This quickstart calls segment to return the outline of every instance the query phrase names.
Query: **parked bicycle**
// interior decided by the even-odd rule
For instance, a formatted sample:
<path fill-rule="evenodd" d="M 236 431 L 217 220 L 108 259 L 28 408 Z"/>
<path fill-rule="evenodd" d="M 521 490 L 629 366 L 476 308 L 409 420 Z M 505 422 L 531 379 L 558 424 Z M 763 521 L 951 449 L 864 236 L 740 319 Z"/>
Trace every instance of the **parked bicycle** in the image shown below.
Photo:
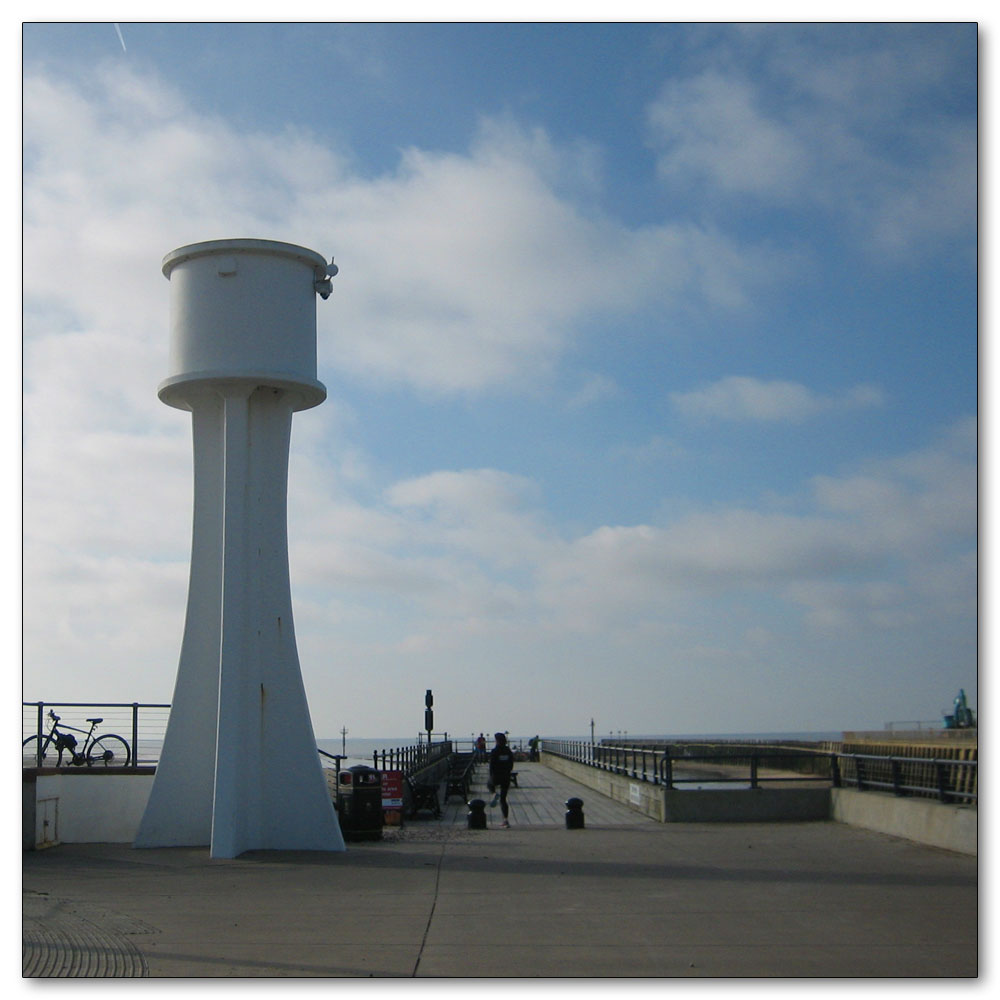
<path fill-rule="evenodd" d="M 24 740 L 22 746 L 23 767 L 44 766 L 48 759 L 48 766 L 52 766 L 52 753 L 56 754 L 55 766 L 62 766 L 64 753 L 70 755 L 69 764 L 73 766 L 127 767 L 131 760 L 131 749 L 127 741 L 120 736 L 111 733 L 95 738 L 94 731 L 104 720 L 100 718 L 86 719 L 90 724 L 90 730 L 85 730 L 63 724 L 60 728 L 60 717 L 50 710 L 47 716 L 52 720 L 50 732 L 41 736 L 33 735 Z M 79 741 L 72 732 L 85 733 L 82 747 L 78 749 Z"/>

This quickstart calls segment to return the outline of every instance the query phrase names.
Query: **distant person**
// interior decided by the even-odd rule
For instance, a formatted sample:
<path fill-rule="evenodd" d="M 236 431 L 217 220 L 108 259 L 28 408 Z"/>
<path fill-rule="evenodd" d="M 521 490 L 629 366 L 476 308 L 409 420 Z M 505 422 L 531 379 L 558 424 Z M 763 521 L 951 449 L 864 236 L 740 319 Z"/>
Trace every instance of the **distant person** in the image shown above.
<path fill-rule="evenodd" d="M 496 792 L 490 804 L 494 808 L 499 801 L 503 817 L 501 828 L 509 828 L 509 810 L 507 796 L 514 764 L 514 754 L 507 742 L 506 735 L 498 731 L 495 735 L 496 743 L 489 756 L 489 789 Z"/>
<path fill-rule="evenodd" d="M 531 761 L 537 761 L 540 759 L 539 754 L 539 736 L 536 735 L 529 740 L 530 755 L 529 756 Z"/>
<path fill-rule="evenodd" d="M 487 756 L 487 745 L 485 737 L 481 732 L 475 743 L 476 757 L 478 761 L 485 761 Z"/>

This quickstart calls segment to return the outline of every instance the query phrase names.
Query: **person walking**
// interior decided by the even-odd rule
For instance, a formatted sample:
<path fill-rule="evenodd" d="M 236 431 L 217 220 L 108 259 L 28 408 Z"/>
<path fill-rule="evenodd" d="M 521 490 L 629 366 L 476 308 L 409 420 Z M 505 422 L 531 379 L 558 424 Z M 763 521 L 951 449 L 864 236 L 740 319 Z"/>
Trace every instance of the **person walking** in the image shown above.
<path fill-rule="evenodd" d="M 509 828 L 509 808 L 507 798 L 514 762 L 514 754 L 507 742 L 506 735 L 498 731 L 495 735 L 496 743 L 489 756 L 489 778 L 490 790 L 496 791 L 490 806 L 495 807 L 499 801 L 503 817 L 501 828 Z"/>

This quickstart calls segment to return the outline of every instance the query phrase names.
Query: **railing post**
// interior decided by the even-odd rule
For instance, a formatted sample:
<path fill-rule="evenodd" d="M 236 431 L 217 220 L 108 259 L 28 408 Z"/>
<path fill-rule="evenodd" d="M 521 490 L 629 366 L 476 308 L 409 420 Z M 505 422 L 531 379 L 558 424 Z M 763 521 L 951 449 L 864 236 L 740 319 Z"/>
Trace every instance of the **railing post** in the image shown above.
<path fill-rule="evenodd" d="M 856 772 L 856 781 L 857 789 L 860 791 L 864 790 L 864 760 L 856 756 L 855 760 Z"/>
<path fill-rule="evenodd" d="M 841 782 L 841 774 L 839 764 L 839 759 L 837 753 L 833 753 L 830 755 L 831 759 L 831 775 L 833 787 L 842 787 Z"/>
<path fill-rule="evenodd" d="M 948 798 L 946 775 L 944 762 L 940 760 L 934 760 L 936 770 L 939 798 L 942 803 L 947 803 Z"/>
<path fill-rule="evenodd" d="M 40 768 L 42 763 L 43 747 L 44 703 L 40 700 L 37 704 L 37 729 L 36 752 L 36 766 Z"/>
<path fill-rule="evenodd" d="M 670 790 L 674 789 L 673 779 L 672 760 L 669 750 L 665 751 L 662 763 L 663 767 L 663 784 L 666 789 Z"/>
<path fill-rule="evenodd" d="M 902 787 L 902 778 L 900 761 L 896 758 L 890 758 L 890 763 L 893 791 L 896 796 L 902 796 L 904 793 Z"/>
<path fill-rule="evenodd" d="M 750 760 L 750 786 L 753 790 L 759 787 L 758 780 L 758 757 L 756 753 L 752 753 Z"/>
<path fill-rule="evenodd" d="M 133 766 L 138 766 L 138 719 L 139 703 L 133 701 L 132 708 L 132 762 Z"/>

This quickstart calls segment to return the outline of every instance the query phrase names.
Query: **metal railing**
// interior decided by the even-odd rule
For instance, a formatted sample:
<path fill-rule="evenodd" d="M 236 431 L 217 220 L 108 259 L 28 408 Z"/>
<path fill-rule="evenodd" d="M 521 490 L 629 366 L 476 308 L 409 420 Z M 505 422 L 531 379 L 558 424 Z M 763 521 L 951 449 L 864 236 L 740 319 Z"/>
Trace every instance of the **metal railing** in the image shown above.
<path fill-rule="evenodd" d="M 450 756 L 452 752 L 452 742 L 448 740 L 429 744 L 425 743 L 373 752 L 373 767 L 377 770 L 400 770 L 408 777 Z M 349 754 L 332 754 L 317 747 L 317 752 L 321 757 L 334 761 L 337 773 L 341 770 L 341 761 L 349 759 Z"/>
<path fill-rule="evenodd" d="M 848 753 L 832 754 L 832 778 L 835 788 L 849 783 L 859 790 L 874 789 L 889 791 L 898 796 L 910 795 L 939 798 L 940 802 L 978 804 L 978 761 L 941 758 L 909 757 Z"/>
<path fill-rule="evenodd" d="M 102 717 L 102 721 L 94 733 L 95 738 L 103 735 L 116 734 L 128 742 L 131 754 L 130 766 L 150 766 L 158 762 L 170 709 L 170 704 L 148 703 L 114 703 L 40 702 L 22 702 L 22 742 L 33 736 L 39 737 L 35 745 L 38 749 L 34 759 L 23 759 L 23 767 L 41 766 L 40 754 L 42 741 L 52 728 L 48 712 L 54 709 L 61 718 L 61 728 L 85 729 L 84 718 Z"/>
<path fill-rule="evenodd" d="M 450 756 L 452 752 L 453 744 L 451 740 L 443 740 L 439 742 L 425 743 L 373 752 L 373 767 L 379 770 L 400 770 L 408 777 Z"/>
<path fill-rule="evenodd" d="M 860 754 L 776 747 L 734 746 L 723 752 L 718 750 L 699 752 L 696 744 L 688 744 L 682 748 L 593 744 L 587 742 L 544 739 L 543 751 L 579 763 L 671 789 L 681 785 L 696 785 L 746 783 L 749 788 L 759 788 L 763 783 L 829 780 L 834 787 L 853 786 L 860 790 L 872 789 L 889 790 L 895 794 L 936 798 L 945 803 L 977 803 L 977 761 Z M 684 774 L 684 766 L 690 764 L 715 766 L 716 774 Z"/>

